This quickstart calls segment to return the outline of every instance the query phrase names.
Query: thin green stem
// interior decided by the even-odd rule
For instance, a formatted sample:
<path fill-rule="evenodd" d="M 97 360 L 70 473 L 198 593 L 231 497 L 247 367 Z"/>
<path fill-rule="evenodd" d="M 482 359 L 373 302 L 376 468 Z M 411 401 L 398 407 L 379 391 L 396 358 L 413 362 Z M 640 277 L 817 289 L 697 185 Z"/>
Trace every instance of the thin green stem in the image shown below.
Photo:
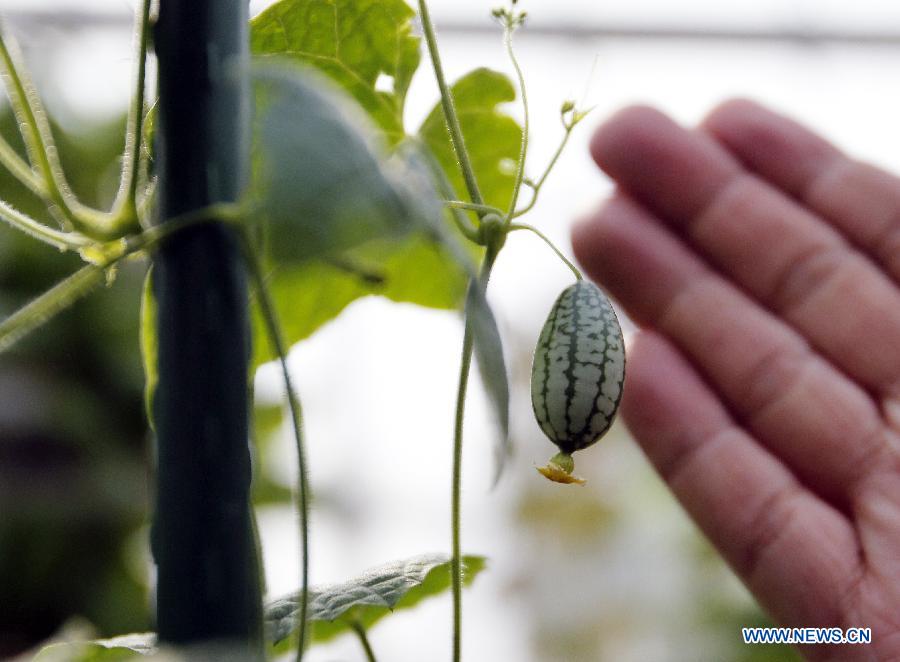
<path fill-rule="evenodd" d="M 559 159 L 565 148 L 575 125 L 567 126 L 563 138 L 557 148 L 542 175 L 532 187 L 532 196 L 528 204 L 524 207 L 514 212 L 511 218 L 517 218 L 527 213 L 534 207 L 541 189 Z"/>
<path fill-rule="evenodd" d="M 0 200 L 0 220 L 4 221 L 13 227 L 44 243 L 52 246 L 62 251 L 81 249 L 93 243 L 91 239 L 77 232 L 64 232 L 52 229 Z"/>
<path fill-rule="evenodd" d="M 39 176 L 37 176 L 30 166 L 1 135 L 0 137 L 0 163 L 21 183 L 37 196 L 41 198 L 46 198 L 47 191 L 43 181 Z"/>
<path fill-rule="evenodd" d="M 303 658 L 307 637 L 308 587 L 309 571 L 309 508 L 307 470 L 302 428 L 302 413 L 299 401 L 288 369 L 286 344 L 278 320 L 276 308 L 271 298 L 260 263 L 246 236 L 243 242 L 245 257 L 251 277 L 255 282 L 260 309 L 264 319 L 270 339 L 279 358 L 291 413 L 299 467 L 298 486 L 301 539 L 301 584 L 298 617 L 298 642 L 296 660 L 300 662 Z"/>
<path fill-rule="evenodd" d="M 512 39 L 514 27 L 509 21 L 505 28 L 504 41 L 508 56 L 515 70 L 520 90 L 524 114 L 522 136 L 513 190 L 506 218 L 506 225 L 510 223 L 515 213 L 518 198 L 524 176 L 525 165 L 528 147 L 529 125 L 529 109 L 523 72 L 516 57 L 512 44 Z"/>
<path fill-rule="evenodd" d="M 574 125 L 566 128 L 563 138 L 541 177 L 535 184 L 535 188 L 539 190 L 544 184 L 550 173 L 553 169 L 564 150 L 571 135 Z"/>
<path fill-rule="evenodd" d="M 579 269 L 570 261 L 548 237 L 532 225 L 517 223 L 512 223 L 509 227 L 509 231 L 526 230 L 531 232 L 544 241 L 574 274 L 577 280 L 582 280 L 583 276 Z"/>
<path fill-rule="evenodd" d="M 366 629 L 358 620 L 350 621 L 350 626 L 356 635 L 365 653 L 367 662 L 377 662 L 374 652 L 368 639 Z"/>
<path fill-rule="evenodd" d="M 461 499 L 463 432 L 466 396 L 473 355 L 474 341 L 470 318 L 467 316 L 465 324 L 459 378 L 457 390 L 454 433 L 451 487 L 451 570 L 453 605 L 453 662 L 459 662 L 461 658 L 462 605 L 462 590 L 463 584 L 461 538 Z M 489 246 L 485 254 L 477 280 L 470 283 L 470 287 L 479 287 L 485 291 L 498 251 Z"/>
<path fill-rule="evenodd" d="M 469 195 L 473 203 L 481 205 L 485 203 L 480 191 L 466 146 L 453 100 L 452 93 L 446 81 L 438 48 L 434 27 L 431 20 L 427 5 L 426 0 L 418 0 L 419 12 L 426 41 L 441 96 L 442 110 L 446 121 L 452 144 L 462 172 Z"/>
<path fill-rule="evenodd" d="M 143 129 L 147 49 L 149 41 L 151 0 L 144 0 L 138 12 L 135 37 L 136 59 L 135 89 L 130 106 L 127 120 L 123 161 L 119 188 L 113 208 L 113 224 L 117 226 L 136 225 L 138 216 L 137 204 L 138 166 L 140 155 L 140 143 Z"/>
<path fill-rule="evenodd" d="M 503 212 L 497 208 L 489 205 L 471 203 L 463 201 L 453 200 L 442 200 L 444 206 L 453 209 L 467 210 L 476 212 L 483 216 L 489 214 L 495 214 L 502 217 L 503 216 Z"/>
<path fill-rule="evenodd" d="M 7 317 L 0 322 L 0 353 L 7 350 L 27 334 L 89 293 L 103 282 L 105 271 L 103 267 L 87 264 Z"/>

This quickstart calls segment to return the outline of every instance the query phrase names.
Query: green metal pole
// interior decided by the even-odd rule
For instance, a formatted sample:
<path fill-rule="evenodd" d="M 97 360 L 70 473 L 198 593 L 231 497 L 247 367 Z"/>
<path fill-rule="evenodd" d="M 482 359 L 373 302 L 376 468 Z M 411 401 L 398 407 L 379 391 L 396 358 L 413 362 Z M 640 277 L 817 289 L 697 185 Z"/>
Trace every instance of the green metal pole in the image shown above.
<path fill-rule="evenodd" d="M 248 361 L 250 344 L 246 276 L 237 238 L 232 230 L 216 223 L 185 230 L 164 245 L 155 258 L 153 281 L 158 323 L 158 382 L 153 409 L 157 443 L 157 482 L 152 547 L 158 568 L 157 626 L 161 641 L 180 644 L 225 640 L 249 646 L 249 658 L 261 657 L 261 596 L 259 562 L 249 501 L 250 478 Z M 160 182 L 159 219 L 165 219 L 216 203 L 237 200 L 245 185 L 249 166 L 248 6 L 246 0 L 161 0 L 154 40 L 159 66 L 159 120 L 156 145 Z"/>

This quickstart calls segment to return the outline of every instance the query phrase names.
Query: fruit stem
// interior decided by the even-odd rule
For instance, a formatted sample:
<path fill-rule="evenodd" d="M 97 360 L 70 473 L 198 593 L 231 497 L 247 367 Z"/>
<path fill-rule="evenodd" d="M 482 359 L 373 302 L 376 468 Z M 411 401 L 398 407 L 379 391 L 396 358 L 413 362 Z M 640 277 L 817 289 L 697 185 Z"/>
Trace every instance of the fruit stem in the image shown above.
<path fill-rule="evenodd" d="M 571 262 L 549 238 L 536 228 L 530 224 L 516 223 L 512 223 L 509 227 L 509 231 L 524 230 L 530 231 L 544 241 L 565 264 L 573 273 L 578 281 L 583 280 L 583 276 L 579 269 Z"/>
<path fill-rule="evenodd" d="M 553 456 L 549 461 L 550 463 L 555 465 L 560 469 L 567 474 L 571 474 L 574 470 L 574 459 L 569 453 L 561 452 Z"/>

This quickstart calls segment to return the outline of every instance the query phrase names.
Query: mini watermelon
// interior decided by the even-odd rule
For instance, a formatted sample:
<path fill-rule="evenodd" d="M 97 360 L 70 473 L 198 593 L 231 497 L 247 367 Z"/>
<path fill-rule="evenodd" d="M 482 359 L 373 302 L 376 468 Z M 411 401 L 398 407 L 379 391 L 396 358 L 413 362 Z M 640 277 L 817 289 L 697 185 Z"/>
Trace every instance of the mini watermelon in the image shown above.
<path fill-rule="evenodd" d="M 532 403 L 537 422 L 550 440 L 560 448 L 560 454 L 553 458 L 548 466 L 538 469 L 543 475 L 558 482 L 584 482 L 571 475 L 574 465 L 571 454 L 596 442 L 611 426 L 621 398 L 625 371 L 624 339 L 617 317 L 608 299 L 596 285 L 580 279 L 561 293 L 552 308 L 544 325 L 534 353 L 531 382 Z"/>

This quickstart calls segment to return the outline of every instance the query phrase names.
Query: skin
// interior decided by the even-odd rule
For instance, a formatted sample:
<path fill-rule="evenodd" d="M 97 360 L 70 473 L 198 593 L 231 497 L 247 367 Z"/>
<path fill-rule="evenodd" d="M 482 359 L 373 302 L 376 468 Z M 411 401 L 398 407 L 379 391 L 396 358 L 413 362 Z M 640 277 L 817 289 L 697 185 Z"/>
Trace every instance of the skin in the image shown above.
<path fill-rule="evenodd" d="M 900 179 L 854 159 L 800 125 L 747 100 L 734 100 L 717 107 L 697 129 L 685 129 L 651 107 L 632 107 L 619 112 L 598 129 L 590 146 L 595 161 L 618 185 L 613 197 L 572 231 L 575 254 L 590 276 L 600 282 L 642 328 L 631 346 L 621 414 L 639 444 L 681 503 L 773 618 L 787 627 L 872 627 L 873 643 L 868 646 L 802 646 L 800 652 L 811 660 L 900 660 Z"/>

